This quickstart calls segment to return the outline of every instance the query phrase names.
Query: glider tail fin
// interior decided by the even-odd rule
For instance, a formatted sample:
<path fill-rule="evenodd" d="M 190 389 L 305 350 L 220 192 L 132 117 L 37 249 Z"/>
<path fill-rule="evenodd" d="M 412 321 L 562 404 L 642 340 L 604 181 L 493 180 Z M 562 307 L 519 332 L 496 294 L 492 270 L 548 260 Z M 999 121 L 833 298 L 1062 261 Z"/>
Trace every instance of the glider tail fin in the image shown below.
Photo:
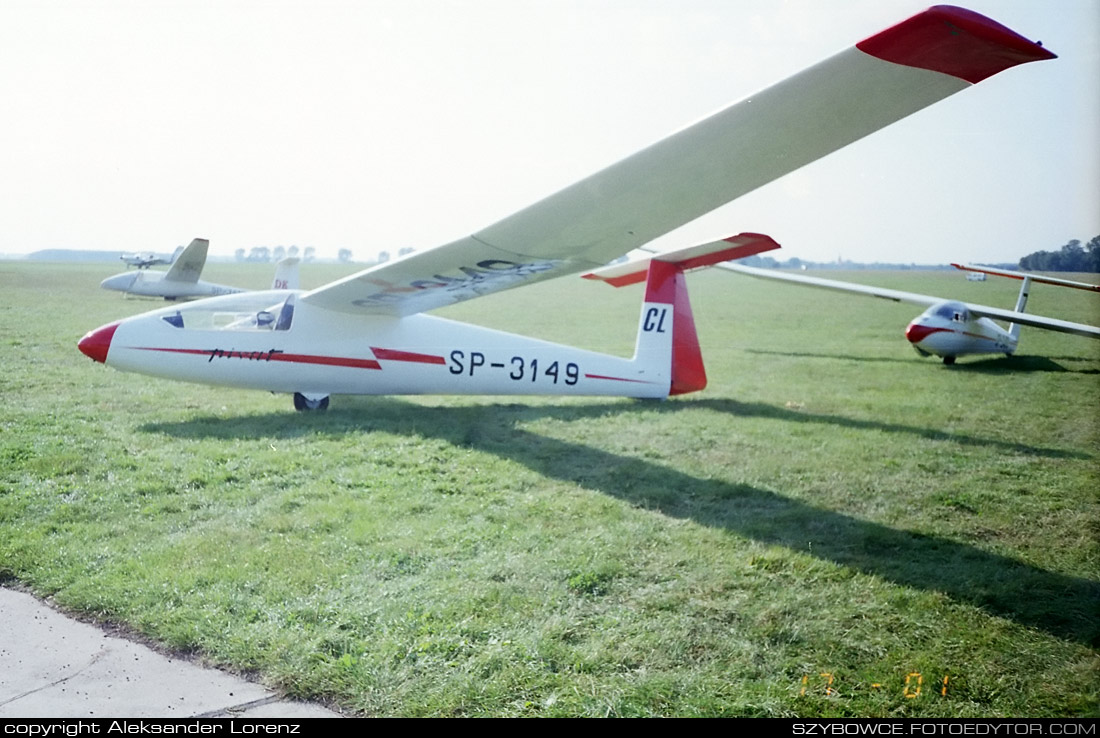
<path fill-rule="evenodd" d="M 298 271 L 299 258 L 295 257 L 289 257 L 278 262 L 276 272 L 272 284 L 271 289 L 284 289 L 295 290 L 299 288 L 299 269 Z"/>
<path fill-rule="evenodd" d="M 1029 295 L 1032 278 L 1030 275 L 1025 275 L 1022 280 L 1022 284 L 1014 310 L 1021 313 L 1024 312 Z M 1021 324 L 1013 322 L 1009 326 L 1009 334 L 1014 340 L 1018 340 Z"/>
<path fill-rule="evenodd" d="M 670 363 L 670 395 L 683 394 L 704 389 L 708 383 L 687 290 L 683 267 L 677 264 L 655 259 L 649 264 L 645 298 L 642 308 L 635 359 L 643 361 L 660 356 Z"/>
<path fill-rule="evenodd" d="M 684 276 L 687 271 L 780 248 L 779 244 L 765 234 L 743 233 L 731 237 L 687 248 L 647 255 L 637 259 L 601 268 L 582 276 L 620 287 L 646 280 L 646 293 L 640 320 L 635 362 L 660 366 L 670 365 L 670 396 L 705 389 L 707 379 Z"/>
<path fill-rule="evenodd" d="M 171 267 L 165 275 L 164 279 L 171 282 L 196 283 L 201 275 L 206 262 L 209 243 L 208 239 L 195 238 L 175 259 Z"/>

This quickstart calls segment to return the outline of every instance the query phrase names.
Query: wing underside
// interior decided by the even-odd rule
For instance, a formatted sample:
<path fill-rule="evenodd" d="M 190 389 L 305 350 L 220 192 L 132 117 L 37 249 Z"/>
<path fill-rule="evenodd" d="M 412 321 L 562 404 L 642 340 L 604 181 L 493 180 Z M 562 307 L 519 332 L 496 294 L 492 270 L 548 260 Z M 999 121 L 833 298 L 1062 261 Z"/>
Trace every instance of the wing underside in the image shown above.
<path fill-rule="evenodd" d="M 1050 52 L 980 15 L 944 6 L 929 9 L 745 100 L 734 104 L 466 238 L 374 267 L 303 295 L 303 301 L 341 312 L 407 315 L 527 283 L 596 268 L 748 192 L 1015 64 L 1053 57 Z"/>

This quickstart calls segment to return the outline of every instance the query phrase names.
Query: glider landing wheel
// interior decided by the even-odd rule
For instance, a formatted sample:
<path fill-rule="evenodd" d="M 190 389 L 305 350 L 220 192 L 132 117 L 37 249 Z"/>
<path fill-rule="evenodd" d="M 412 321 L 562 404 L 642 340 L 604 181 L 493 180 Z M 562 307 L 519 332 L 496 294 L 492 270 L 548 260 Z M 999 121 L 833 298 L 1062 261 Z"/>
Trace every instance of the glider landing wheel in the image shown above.
<path fill-rule="evenodd" d="M 294 393 L 293 400 L 296 411 L 325 411 L 329 404 L 329 396 L 325 396 L 315 399 L 311 399 L 300 393 Z"/>
<path fill-rule="evenodd" d="M 943 364 L 950 366 L 955 364 L 956 358 L 955 356 L 943 356 Z"/>

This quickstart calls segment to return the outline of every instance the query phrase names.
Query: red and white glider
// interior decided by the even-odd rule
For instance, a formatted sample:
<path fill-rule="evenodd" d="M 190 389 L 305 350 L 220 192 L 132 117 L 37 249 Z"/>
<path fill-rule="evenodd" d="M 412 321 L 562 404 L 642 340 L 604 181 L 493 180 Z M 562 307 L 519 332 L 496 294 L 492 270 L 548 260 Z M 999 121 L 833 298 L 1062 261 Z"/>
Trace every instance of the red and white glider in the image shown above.
<path fill-rule="evenodd" d="M 914 293 L 737 264 L 721 264 L 722 268 L 755 277 L 921 305 L 928 308 L 909 323 L 905 330 L 905 337 L 921 356 L 938 355 L 948 365 L 955 363 L 957 357 L 974 354 L 1014 354 L 1018 344 L 1020 327 L 1024 325 L 1093 338 L 1100 338 L 1100 327 L 1024 313 L 1032 283 L 1043 283 L 1100 292 L 1098 285 L 989 267 L 953 264 L 957 268 L 973 272 L 1023 280 L 1015 308 L 1011 310 Z M 1009 322 L 1007 329 L 995 323 L 994 319 Z"/>
<path fill-rule="evenodd" d="M 323 407 L 332 393 L 558 394 L 657 397 L 703 389 L 705 379 L 683 277 L 684 269 L 731 257 L 728 249 L 775 247 L 767 238 L 745 233 L 734 244 L 719 242 L 677 262 L 658 256 L 646 272 L 647 287 L 634 359 L 622 359 L 444 320 L 424 312 L 485 294 L 564 275 L 590 271 L 760 186 L 1014 65 L 1053 58 L 1054 54 L 988 18 L 960 8 L 937 5 L 802 72 L 682 130 L 621 161 L 466 238 L 374 267 L 310 292 L 257 293 L 204 300 L 111 323 L 87 334 L 78 345 L 87 356 L 118 368 L 182 380 L 293 393 L 297 408 Z"/>

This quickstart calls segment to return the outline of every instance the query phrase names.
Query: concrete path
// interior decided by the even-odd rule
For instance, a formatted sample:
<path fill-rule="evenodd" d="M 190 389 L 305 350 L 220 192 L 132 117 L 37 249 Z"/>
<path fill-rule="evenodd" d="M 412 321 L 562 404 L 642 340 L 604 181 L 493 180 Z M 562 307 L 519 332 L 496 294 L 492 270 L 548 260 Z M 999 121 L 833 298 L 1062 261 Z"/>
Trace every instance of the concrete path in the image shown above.
<path fill-rule="evenodd" d="M 260 685 L 214 669 L 202 668 L 187 660 L 165 656 L 141 644 L 108 633 L 98 627 L 71 619 L 26 593 L 0 588 L 0 718 L 119 718 L 142 717 L 178 718 L 211 717 L 277 718 L 341 717 L 338 713 L 314 704 L 289 701 Z"/>

